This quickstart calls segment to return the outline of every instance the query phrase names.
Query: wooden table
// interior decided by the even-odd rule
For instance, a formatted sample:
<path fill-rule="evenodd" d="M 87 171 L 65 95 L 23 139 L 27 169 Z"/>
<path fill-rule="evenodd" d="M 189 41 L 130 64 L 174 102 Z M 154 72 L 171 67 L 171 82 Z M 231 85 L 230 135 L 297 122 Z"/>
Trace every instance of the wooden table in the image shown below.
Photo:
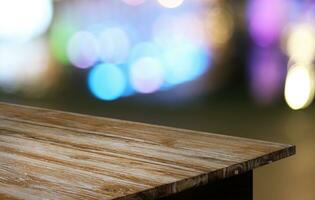
<path fill-rule="evenodd" d="M 44 109 L 0 103 L 0 199 L 79 199 L 132 200 L 175 199 L 238 199 L 247 200 L 252 199 L 252 170 L 256 168 L 295 154 L 295 146 L 214 134 L 125 121 L 104 118 Z"/>

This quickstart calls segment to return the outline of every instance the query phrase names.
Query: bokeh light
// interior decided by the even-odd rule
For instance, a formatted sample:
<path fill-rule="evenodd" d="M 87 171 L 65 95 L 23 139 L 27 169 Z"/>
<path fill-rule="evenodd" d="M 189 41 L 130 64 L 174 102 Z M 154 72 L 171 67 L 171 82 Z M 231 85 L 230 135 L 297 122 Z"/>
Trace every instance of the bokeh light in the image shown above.
<path fill-rule="evenodd" d="M 16 0 L 0 0 L 0 41 L 21 42 L 27 41 L 40 35 L 45 32 L 48 28 L 51 22 L 53 15 L 53 5 L 52 0 L 30 0 L 26 1 Z"/>
<path fill-rule="evenodd" d="M 142 4 L 147 0 L 122 0 L 123 2 L 129 5 L 133 6 L 137 6 Z"/>
<path fill-rule="evenodd" d="M 157 18 L 153 25 L 153 38 L 154 42 L 162 48 L 170 48 L 174 45 L 185 43 L 189 43 L 193 44 L 197 46 L 207 46 L 206 31 L 205 27 L 203 22 L 199 16 L 193 13 L 186 13 L 175 15 L 162 15 Z"/>
<path fill-rule="evenodd" d="M 285 87 L 285 99 L 287 103 L 292 109 L 296 110 L 306 108 L 313 101 L 315 88 L 315 76 L 313 66 L 303 65 L 295 65 L 291 67 L 290 68 L 287 75 Z"/>
<path fill-rule="evenodd" d="M 311 24 L 307 23 L 299 23 L 299 24 L 292 26 L 288 34 L 287 45 L 287 51 L 289 58 L 289 68 L 286 81 L 285 90 L 285 97 L 286 101 L 291 108 L 295 110 L 302 109 L 308 107 L 311 103 L 313 101 L 315 88 L 315 78 L 314 69 L 312 64 L 314 60 L 315 54 L 315 29 Z"/>
<path fill-rule="evenodd" d="M 287 67 L 285 63 L 284 57 L 277 51 L 271 48 L 258 48 L 258 47 L 251 50 L 251 53 L 249 65 L 249 74 L 251 93 L 254 98 L 258 103 L 265 104 L 272 104 L 275 100 L 280 99 L 283 89 L 284 83 Z"/>
<path fill-rule="evenodd" d="M 88 68 L 95 64 L 98 59 L 99 50 L 97 38 L 90 32 L 81 31 L 73 35 L 69 41 L 67 50 L 69 59 L 72 64 L 77 67 L 83 69 Z"/>
<path fill-rule="evenodd" d="M 289 34 L 287 44 L 287 48 L 288 54 L 291 60 L 295 62 L 302 62 L 311 63 L 314 58 L 315 54 L 315 30 L 313 26 L 309 24 L 300 24 L 293 27 Z"/>
<path fill-rule="evenodd" d="M 132 84 L 136 91 L 140 92 L 141 93 L 151 93 L 156 91 L 159 90 L 164 80 L 164 73 L 162 65 L 159 60 L 149 57 L 144 57 L 135 62 L 131 67 L 130 72 L 131 80 Z"/>
<path fill-rule="evenodd" d="M 54 66 L 51 60 L 49 52 L 48 45 L 43 39 L 36 39 L 35 41 L 24 43 L 4 44 L 0 45 L 0 87 L 5 91 L 11 93 L 21 91 L 30 93 L 34 93 L 35 96 L 39 94 L 36 92 L 45 92 L 46 89 L 50 87 L 52 83 L 56 81 L 58 72 L 58 67 Z"/>
<path fill-rule="evenodd" d="M 170 8 L 174 8 L 178 7 L 183 4 L 184 0 L 158 0 L 158 1 L 163 7 Z"/>
<path fill-rule="evenodd" d="M 104 30 L 100 35 L 99 41 L 100 43 L 100 57 L 103 62 L 118 64 L 124 62 L 128 57 L 130 50 L 131 46 L 129 36 L 123 29 L 116 27 L 113 28 L 109 28 Z"/>
<path fill-rule="evenodd" d="M 149 57 L 160 58 L 161 56 L 161 50 L 155 43 L 151 42 L 140 42 L 133 47 L 130 53 L 129 59 L 128 60 L 129 63 L 133 63 L 137 61 L 139 59 L 143 57 Z"/>
<path fill-rule="evenodd" d="M 276 43 L 279 39 L 283 29 L 285 27 L 288 16 L 289 11 L 288 10 L 289 1 L 285 0 L 276 0 L 278 1 L 270 0 L 250 0 L 248 4 L 247 11 L 249 30 L 252 37 L 256 44 L 264 47 Z"/>
<path fill-rule="evenodd" d="M 157 44 L 160 51 L 161 62 L 165 69 L 165 75 L 166 87 L 179 84 L 196 79 L 204 73 L 206 72 L 211 62 L 211 55 L 206 38 L 206 31 L 201 20 L 198 16 L 191 13 L 183 13 L 178 17 L 167 15 L 160 16 L 155 22 L 153 26 L 153 41 Z"/>
<path fill-rule="evenodd" d="M 67 50 L 68 43 L 71 37 L 72 36 L 76 33 L 77 29 L 74 25 L 74 24 L 69 22 L 63 21 L 64 22 L 60 22 L 53 24 L 52 29 L 49 36 L 49 40 L 52 53 L 55 58 L 56 59 L 61 63 L 65 65 L 67 65 L 69 62 Z"/>
<path fill-rule="evenodd" d="M 204 21 L 205 11 L 209 9 L 199 7 L 200 2 L 182 6 L 185 0 L 158 0 L 152 3 L 145 0 L 122 0 L 118 1 L 80 1 L 76 2 L 58 1 L 54 2 L 56 14 L 48 35 L 48 40 L 51 54 L 56 67 L 60 69 L 64 66 L 70 66 L 83 69 L 80 73 L 87 73 L 87 83 L 90 90 L 97 98 L 107 101 L 113 100 L 138 93 L 151 93 L 161 90 L 173 88 L 177 85 L 197 79 L 207 71 L 211 63 L 211 49 Z M 220 12 L 212 16 L 207 19 L 218 17 L 211 21 L 213 30 L 220 39 L 212 39 L 224 44 L 230 37 L 230 22 L 224 24 L 225 20 L 231 17 Z M 172 10 L 168 10 L 163 8 L 179 8 Z M 69 70 L 69 74 L 78 70 Z M 27 39 L 35 39 L 34 35 Z M 221 22 L 223 26 L 217 27 Z"/>
<path fill-rule="evenodd" d="M 183 44 L 175 46 L 166 50 L 163 54 L 163 64 L 165 67 L 165 71 L 166 73 L 165 78 L 168 84 L 178 84 L 193 80 L 197 78 L 207 71 L 209 65 L 211 60 L 209 52 L 203 49 L 187 43 L 188 44 Z"/>
<path fill-rule="evenodd" d="M 126 88 L 127 81 L 122 71 L 118 66 L 111 64 L 98 64 L 89 72 L 88 79 L 88 85 L 91 92 L 98 98 L 102 100 L 110 101 L 115 100 L 122 96 L 123 95 Z"/>
<path fill-rule="evenodd" d="M 207 14 L 206 21 L 205 20 L 206 26 L 206 30 L 212 47 L 220 47 L 227 43 L 229 41 L 233 34 L 234 30 L 234 24 L 232 15 L 230 9 L 226 6 L 222 6 L 220 7 L 216 7 L 210 10 Z"/>

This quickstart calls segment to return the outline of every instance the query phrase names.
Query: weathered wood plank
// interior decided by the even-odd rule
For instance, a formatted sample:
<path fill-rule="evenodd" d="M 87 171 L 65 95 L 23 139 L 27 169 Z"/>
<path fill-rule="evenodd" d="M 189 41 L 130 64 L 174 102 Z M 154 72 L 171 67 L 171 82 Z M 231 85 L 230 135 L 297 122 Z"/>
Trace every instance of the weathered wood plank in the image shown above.
<path fill-rule="evenodd" d="M 11 199 L 128 199 L 157 199 L 169 195 L 216 180 L 224 179 L 234 175 L 244 173 L 266 164 L 295 154 L 295 146 L 241 138 L 179 129 L 104 118 L 31 107 L 0 103 L 0 197 Z"/>

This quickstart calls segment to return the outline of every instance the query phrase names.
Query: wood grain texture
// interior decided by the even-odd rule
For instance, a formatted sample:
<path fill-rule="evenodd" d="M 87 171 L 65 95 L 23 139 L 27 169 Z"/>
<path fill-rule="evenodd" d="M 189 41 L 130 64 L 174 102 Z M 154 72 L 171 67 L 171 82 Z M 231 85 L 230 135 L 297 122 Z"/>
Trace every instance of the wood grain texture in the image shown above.
<path fill-rule="evenodd" d="M 247 172 L 261 166 L 289 156 L 295 154 L 295 146 L 248 139 L 173 128 L 90 116 L 65 112 L 0 103 L 0 199 L 74 199 L 137 200 L 156 199 L 217 180 Z"/>

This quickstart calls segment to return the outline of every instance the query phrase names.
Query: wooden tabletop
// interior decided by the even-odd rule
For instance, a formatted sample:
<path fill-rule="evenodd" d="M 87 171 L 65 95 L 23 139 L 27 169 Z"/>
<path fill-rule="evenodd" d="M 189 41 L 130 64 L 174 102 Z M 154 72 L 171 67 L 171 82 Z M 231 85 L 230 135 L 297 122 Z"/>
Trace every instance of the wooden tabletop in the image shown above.
<path fill-rule="evenodd" d="M 295 154 L 295 146 L 214 134 L 118 120 L 44 109 L 0 103 L 0 199 L 102 199 L 106 200 L 119 199 L 127 200 L 146 199 L 155 199 L 182 191 L 189 188 L 249 171 L 261 166 L 289 156 Z"/>

